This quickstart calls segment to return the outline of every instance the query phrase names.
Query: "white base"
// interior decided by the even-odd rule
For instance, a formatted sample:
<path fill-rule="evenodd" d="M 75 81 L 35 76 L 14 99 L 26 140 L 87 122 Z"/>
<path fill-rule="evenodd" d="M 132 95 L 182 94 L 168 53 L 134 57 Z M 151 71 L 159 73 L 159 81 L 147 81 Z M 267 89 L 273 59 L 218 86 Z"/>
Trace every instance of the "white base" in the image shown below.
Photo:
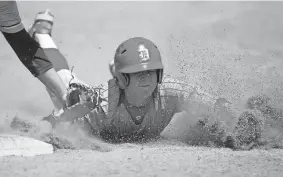
<path fill-rule="evenodd" d="M 48 154 L 53 154 L 54 150 L 52 145 L 35 139 L 23 136 L 15 135 L 4 134 L 0 134 L 0 157 L 3 156 L 32 156 Z"/>

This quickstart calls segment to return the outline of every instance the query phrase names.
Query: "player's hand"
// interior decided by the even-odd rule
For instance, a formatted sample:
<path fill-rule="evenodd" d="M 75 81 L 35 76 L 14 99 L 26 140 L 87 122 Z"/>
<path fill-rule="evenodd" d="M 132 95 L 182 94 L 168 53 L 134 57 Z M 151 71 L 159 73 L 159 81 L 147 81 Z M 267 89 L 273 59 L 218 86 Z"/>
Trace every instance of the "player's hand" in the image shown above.
<path fill-rule="evenodd" d="M 56 125 L 57 123 L 62 122 L 73 122 L 73 121 L 83 117 L 89 113 L 94 109 L 97 107 L 98 101 L 98 95 L 95 90 L 87 86 L 81 84 L 75 83 L 71 83 L 66 98 L 66 108 L 60 110 L 56 110 L 49 116 L 49 120 L 51 115 L 53 122 L 53 126 L 55 121 Z"/>
<path fill-rule="evenodd" d="M 97 100 L 98 96 L 96 92 L 96 91 L 89 87 L 81 84 L 73 83 L 71 85 L 70 83 L 70 88 L 68 92 L 66 101 L 67 105 L 68 108 L 73 106 L 77 104 L 81 104 L 85 105 L 91 109 L 95 108 L 97 104 Z"/>

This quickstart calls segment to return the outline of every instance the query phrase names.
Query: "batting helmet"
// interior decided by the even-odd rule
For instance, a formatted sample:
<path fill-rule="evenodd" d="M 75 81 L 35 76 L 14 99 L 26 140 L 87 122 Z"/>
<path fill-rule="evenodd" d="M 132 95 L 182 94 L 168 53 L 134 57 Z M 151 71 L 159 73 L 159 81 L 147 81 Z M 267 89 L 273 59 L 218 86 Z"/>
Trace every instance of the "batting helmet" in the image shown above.
<path fill-rule="evenodd" d="M 117 78 L 119 82 L 120 87 L 123 89 L 127 87 L 129 83 L 129 78 L 127 74 L 150 70 L 157 70 L 157 82 L 162 83 L 163 71 L 164 66 L 163 66 L 160 52 L 156 45 L 151 41 L 147 39 L 140 37 L 134 37 L 136 38 L 131 38 L 125 41 L 119 45 L 115 53 L 114 60 L 110 64 L 110 70 L 113 76 Z"/>

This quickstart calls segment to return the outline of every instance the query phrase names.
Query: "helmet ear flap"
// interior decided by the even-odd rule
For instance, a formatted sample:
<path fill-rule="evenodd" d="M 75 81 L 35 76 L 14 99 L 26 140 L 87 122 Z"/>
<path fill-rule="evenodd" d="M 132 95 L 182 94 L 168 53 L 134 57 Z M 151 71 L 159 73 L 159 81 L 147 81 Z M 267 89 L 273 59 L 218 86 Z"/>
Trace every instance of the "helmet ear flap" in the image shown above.
<path fill-rule="evenodd" d="M 123 74 L 116 72 L 114 62 L 114 60 L 111 60 L 109 64 L 109 68 L 111 73 L 113 77 L 117 79 L 117 83 L 120 88 L 123 89 L 124 89 L 128 86 L 129 82 L 129 76 L 128 76 L 125 74 Z"/>
<path fill-rule="evenodd" d="M 125 79 L 125 86 L 127 87 L 129 85 L 130 81 L 130 75 L 126 73 L 123 73 L 123 75 Z"/>
<path fill-rule="evenodd" d="M 163 69 L 158 69 L 157 72 L 157 80 L 158 84 L 161 84 L 163 79 Z"/>
<path fill-rule="evenodd" d="M 124 89 L 128 86 L 129 82 L 129 77 L 125 74 L 121 73 L 123 74 L 119 73 L 116 73 L 116 77 L 118 82 L 118 84 L 121 89 Z"/>

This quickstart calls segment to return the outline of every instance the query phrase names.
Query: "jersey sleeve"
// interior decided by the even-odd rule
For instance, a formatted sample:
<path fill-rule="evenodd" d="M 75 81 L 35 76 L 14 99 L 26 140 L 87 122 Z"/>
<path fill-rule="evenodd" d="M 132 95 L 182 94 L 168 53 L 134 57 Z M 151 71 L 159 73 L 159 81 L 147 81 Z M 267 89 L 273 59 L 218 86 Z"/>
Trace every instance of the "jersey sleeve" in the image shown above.
<path fill-rule="evenodd" d="M 15 33 L 20 31 L 24 29 L 24 27 L 21 21 L 16 1 L 11 0 L 9 1 L 0 1 L 0 30 L 1 32 L 10 33 Z"/>

